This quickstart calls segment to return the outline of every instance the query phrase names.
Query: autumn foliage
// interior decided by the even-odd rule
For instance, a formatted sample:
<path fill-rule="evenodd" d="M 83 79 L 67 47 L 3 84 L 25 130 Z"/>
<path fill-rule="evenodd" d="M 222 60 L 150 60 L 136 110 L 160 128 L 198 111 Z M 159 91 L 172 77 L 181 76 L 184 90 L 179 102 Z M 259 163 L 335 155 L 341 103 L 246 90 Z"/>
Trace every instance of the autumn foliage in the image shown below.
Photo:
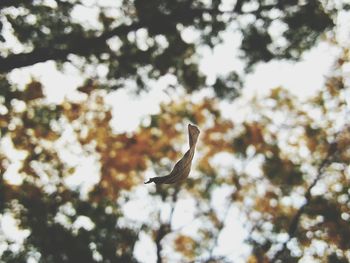
<path fill-rule="evenodd" d="M 281 87 L 274 88 L 267 97 L 250 99 L 244 112 L 233 103 L 226 110 L 231 112 L 223 117 L 220 100 L 207 98 L 194 102 L 191 96 L 160 105 L 159 113 L 147 117 L 133 133 L 116 133 L 111 125 L 112 112 L 105 100 L 106 95 L 97 89 L 80 87 L 80 92 L 85 95 L 78 101 L 65 100 L 62 104 L 54 105 L 46 103 L 42 85 L 34 79 L 23 91 L 11 86 L 5 79 L 1 80 L 9 92 L 3 94 L 0 119 L 1 143 L 0 167 L 1 171 L 0 198 L 1 217 L 7 215 L 13 217 L 19 230 L 25 234 L 18 249 L 10 237 L 1 234 L 1 259 L 5 262 L 25 262 L 29 257 L 43 262 L 137 262 L 136 244 L 143 244 L 140 237 L 145 234 L 153 244 L 156 258 L 174 262 L 230 262 L 234 259 L 252 262 L 296 262 L 301 259 L 317 262 L 347 262 L 350 258 L 350 218 L 349 195 L 350 131 L 347 121 L 348 107 L 345 100 L 347 89 L 341 76 L 331 76 L 324 87 L 315 97 L 302 101 Z M 180 185 L 160 186 L 144 186 L 143 182 L 149 175 L 165 175 L 181 155 L 187 143 L 186 125 L 190 122 L 202 128 L 192 173 L 186 182 Z M 230 246 L 221 237 L 228 233 L 232 223 L 238 223 L 243 232 L 241 247 Z M 147 216 L 131 219 L 126 208 L 134 202 L 144 203 Z M 176 220 L 185 201 L 190 205 L 190 220 L 179 226 Z M 82 159 L 93 157 L 95 170 L 81 170 Z M 84 191 L 81 185 L 93 177 L 97 177 Z M 338 67 L 350 61 L 346 51 Z M 69 181 L 80 173 L 79 181 L 72 186 Z M 220 246 L 229 246 L 229 252 L 220 252 Z M 240 121 L 235 120 L 236 114 L 244 114 Z M 74 156 L 75 162 L 66 156 Z M 78 225 L 83 220 L 86 224 Z"/>

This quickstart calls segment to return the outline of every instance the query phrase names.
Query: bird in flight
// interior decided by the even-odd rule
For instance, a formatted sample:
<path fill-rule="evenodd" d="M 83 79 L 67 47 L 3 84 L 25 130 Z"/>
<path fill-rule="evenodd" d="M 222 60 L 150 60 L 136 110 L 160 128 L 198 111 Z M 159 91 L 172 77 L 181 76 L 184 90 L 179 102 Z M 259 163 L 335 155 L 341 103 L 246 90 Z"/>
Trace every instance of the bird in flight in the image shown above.
<path fill-rule="evenodd" d="M 150 178 L 149 181 L 145 182 L 145 184 L 151 183 L 153 182 L 156 184 L 173 184 L 185 180 L 188 176 L 190 172 L 192 160 L 194 156 L 195 148 L 198 138 L 200 131 L 196 126 L 189 124 L 188 123 L 189 143 L 189 149 L 184 155 L 175 165 L 173 169 L 168 175 L 164 176 Z"/>

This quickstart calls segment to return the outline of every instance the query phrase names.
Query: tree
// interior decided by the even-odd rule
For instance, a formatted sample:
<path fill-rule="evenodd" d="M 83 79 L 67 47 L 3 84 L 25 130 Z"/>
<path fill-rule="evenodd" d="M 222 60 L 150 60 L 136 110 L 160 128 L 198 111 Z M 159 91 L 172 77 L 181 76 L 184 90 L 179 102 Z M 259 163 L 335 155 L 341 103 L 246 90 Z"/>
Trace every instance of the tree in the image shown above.
<path fill-rule="evenodd" d="M 16 249 L 15 242 L 3 236 L 1 260 L 5 262 L 24 262 L 29 258 L 42 262 L 74 262 L 83 260 L 87 262 L 136 262 L 136 244 L 142 245 L 141 235 L 148 236 L 153 244 L 157 261 L 208 262 L 232 262 L 231 252 L 249 262 L 296 262 L 301 259 L 324 262 L 347 262 L 350 258 L 349 227 L 350 209 L 348 204 L 349 194 L 349 151 L 350 133 L 346 117 L 348 107 L 345 100 L 348 89 L 345 76 L 335 70 L 323 89 L 315 97 L 302 102 L 281 87 L 273 89 L 268 97 L 251 99 L 247 105 L 247 114 L 243 121 L 224 118 L 219 109 L 219 99 L 208 98 L 194 104 L 189 98 L 161 105 L 159 114 L 152 115 L 133 133 L 115 133 L 110 125 L 112 115 L 104 100 L 103 92 L 93 88 L 79 87 L 86 97 L 78 102 L 66 101 L 58 105 L 45 104 L 41 84 L 34 80 L 21 92 L 9 86 L 2 90 L 3 105 L 1 117 L 1 176 L 0 207 L 2 215 L 8 214 L 15 218 L 20 229 L 26 233 L 22 246 Z M 168 171 L 181 154 L 180 144 L 187 144 L 186 127 L 187 121 L 197 124 L 201 129 L 195 169 L 183 185 L 151 186 L 142 185 L 147 173 L 160 175 Z M 67 183 L 68 179 L 78 173 L 77 163 L 69 162 L 65 154 L 94 157 L 98 171 L 89 170 L 85 177 L 100 176 L 86 192 Z M 229 253 L 220 252 L 221 239 L 233 222 L 240 221 L 246 234 L 244 246 L 249 248 L 249 254 L 239 255 L 240 247 L 229 247 Z M 191 220 L 182 225 L 176 225 L 176 215 L 186 199 L 191 205 Z M 127 207 L 131 202 L 143 202 L 150 204 L 144 206 L 147 216 L 130 219 Z M 17 172 L 10 172 L 12 158 L 5 141 L 22 154 Z M 345 49 L 335 69 L 349 64 L 349 49 Z M 21 177 L 21 182 L 14 182 L 12 176 L 16 175 Z M 71 132 L 69 139 L 63 135 L 63 130 Z M 136 193 L 146 187 L 146 193 L 141 196 Z M 238 211 L 238 215 L 232 216 L 232 211 Z"/>
<path fill-rule="evenodd" d="M 90 2 L 79 0 L 64 1 L 60 0 L 44 1 L 5 0 L 0 3 L 0 11 L 3 18 L 0 22 L 2 30 L 1 40 L 6 44 L 1 48 L 0 71 L 5 73 L 15 69 L 50 60 L 56 61 L 59 65 L 63 63 L 72 63 L 82 70 L 90 65 L 104 67 L 107 72 L 104 87 L 115 89 L 121 87 L 128 78 L 136 82 L 139 89 L 147 88 L 147 79 L 156 79 L 169 73 L 177 77 L 178 83 L 190 91 L 202 88 L 205 83 L 205 78 L 198 69 L 199 46 L 206 45 L 212 47 L 220 43 L 222 32 L 227 30 L 241 34 L 240 56 L 246 60 L 248 69 L 258 62 L 265 62 L 275 58 L 280 59 L 299 59 L 301 54 L 313 46 L 323 34 L 333 28 L 338 11 L 347 6 L 336 1 L 325 2 L 314 0 L 300 1 L 258 1 L 238 0 L 226 5 L 221 1 L 177 1 L 155 0 L 150 1 L 130 0 L 109 2 L 104 5 L 97 1 Z M 219 96 L 235 96 L 240 85 L 238 72 L 233 72 L 228 76 L 220 76 L 214 86 L 215 90 Z M 198 33 L 200 37 L 194 41 L 187 41 L 184 36 L 185 32 Z M 79 19 L 80 14 L 93 13 L 86 21 Z M 222 81 L 227 78 L 231 81 Z"/>
<path fill-rule="evenodd" d="M 347 6 L 338 2 L 300 1 L 253 2 L 239 0 L 226 8 L 220 0 L 206 4 L 196 1 L 124 1 L 117 6 L 104 6 L 83 1 L 39 1 L 2 0 L 0 4 L 2 37 L 0 68 L 3 73 L 0 80 L 0 133 L 0 221 L 6 216 L 13 217 L 23 236 L 22 244 L 0 231 L 0 259 L 5 262 L 25 262 L 29 259 L 39 262 L 138 262 L 143 235 L 152 243 L 157 261 L 214 262 L 232 262 L 231 252 L 249 262 L 295 262 L 301 259 L 326 262 L 347 262 L 349 258 L 349 149 L 350 136 L 346 121 L 347 108 L 345 98 L 348 89 L 346 74 L 340 74 L 349 64 L 349 49 L 345 48 L 323 90 L 315 97 L 302 103 L 283 88 L 275 88 L 268 97 L 250 100 L 246 109 L 249 113 L 242 122 L 222 116 L 219 99 L 210 97 L 194 103 L 190 93 L 182 100 L 176 100 L 161 105 L 159 113 L 146 118 L 134 133 L 116 133 L 110 125 L 112 114 L 101 88 L 116 89 L 127 80 L 134 80 L 141 90 L 148 81 L 170 73 L 190 92 L 204 86 L 205 79 L 198 70 L 198 45 L 214 46 L 220 42 L 221 31 L 234 29 L 242 35 L 241 54 L 246 60 L 248 69 L 258 62 L 279 58 L 298 59 L 303 51 L 309 49 L 326 32 L 332 29 L 337 11 Z M 107 78 L 88 82 L 78 89 L 84 95 L 81 100 L 50 104 L 45 99 L 42 84 L 34 79 L 22 90 L 7 80 L 5 74 L 11 70 L 52 59 L 62 66 L 68 61 L 82 69 L 98 65 L 107 68 Z M 189 179 L 182 185 L 145 187 L 142 182 L 150 175 L 161 175 L 171 170 L 171 166 L 181 155 L 181 145 L 187 144 L 185 132 L 188 121 L 202 128 L 194 168 Z M 246 234 L 246 240 L 237 247 L 230 247 L 228 252 L 222 252 L 222 237 L 237 220 Z M 234 94 L 239 75 L 233 73 L 217 79 L 213 87 L 219 98 Z M 177 226 L 176 217 L 185 201 L 189 203 L 192 220 Z M 79 163 L 87 157 L 92 168 L 84 171 L 84 179 L 96 178 L 84 188 L 85 181 L 71 184 L 82 173 Z M 143 215 L 133 219 L 127 206 L 144 201 L 149 205 L 142 208 Z M 74 12 L 82 12 L 87 9 L 95 11 L 96 17 L 89 22 L 78 21 Z M 190 42 L 184 37 L 186 30 L 200 33 L 199 41 Z M 276 38 L 272 28 L 283 24 L 287 28 Z M 248 248 L 247 254 L 240 255 L 241 246 Z"/>
<path fill-rule="evenodd" d="M 9 155 L 4 154 L 1 159 L 1 192 L 0 196 L 1 204 L 1 215 L 10 214 L 17 220 L 19 228 L 26 229 L 30 231 L 24 242 L 23 247 L 16 252 L 12 248 L 16 244 L 10 239 L 1 241 L 6 245 L 1 257 L 2 262 L 25 262 L 29 259 L 33 259 L 39 262 L 97 262 L 101 258 L 106 262 L 136 262 L 133 255 L 133 245 L 137 239 L 137 233 L 131 229 L 117 226 L 120 216 L 120 212 L 113 202 L 108 200 L 101 202 L 97 205 L 82 199 L 78 191 L 67 187 L 64 178 L 74 172 L 74 168 L 66 164 L 57 153 L 57 149 L 54 144 L 58 141 L 64 128 L 59 122 L 62 118 L 63 107 L 59 105 L 46 105 L 43 101 L 42 85 L 38 82 L 34 81 L 29 83 L 24 91 L 16 91 L 3 94 L 2 98 L 7 112 L 1 115 L 1 144 L 8 139 L 16 150 L 22 152 L 25 156 L 17 173 L 21 178 L 21 184 L 13 184 L 12 173 L 6 175 L 6 171 L 12 161 Z M 91 226 L 88 230 L 83 227 L 76 226 L 73 224 L 85 219 L 89 221 Z M 2 144 L 2 149 L 6 154 L 9 149 Z M 4 91 L 11 90 L 8 86 Z"/>

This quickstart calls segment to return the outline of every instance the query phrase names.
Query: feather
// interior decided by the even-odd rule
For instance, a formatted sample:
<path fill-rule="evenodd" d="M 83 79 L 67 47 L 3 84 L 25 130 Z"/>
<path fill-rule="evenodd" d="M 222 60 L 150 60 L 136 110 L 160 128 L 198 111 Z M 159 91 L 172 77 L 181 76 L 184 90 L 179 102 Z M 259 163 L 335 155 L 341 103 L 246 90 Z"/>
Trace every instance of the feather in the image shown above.
<path fill-rule="evenodd" d="M 168 175 L 159 177 L 155 177 L 148 179 L 150 180 L 144 183 L 146 184 L 154 182 L 156 184 L 173 184 L 175 183 L 184 181 L 189 175 L 191 168 L 192 160 L 194 156 L 195 148 L 198 138 L 200 132 L 198 128 L 195 126 L 190 124 L 188 125 L 189 141 L 189 149 L 184 155 L 175 165 L 171 172 Z"/>

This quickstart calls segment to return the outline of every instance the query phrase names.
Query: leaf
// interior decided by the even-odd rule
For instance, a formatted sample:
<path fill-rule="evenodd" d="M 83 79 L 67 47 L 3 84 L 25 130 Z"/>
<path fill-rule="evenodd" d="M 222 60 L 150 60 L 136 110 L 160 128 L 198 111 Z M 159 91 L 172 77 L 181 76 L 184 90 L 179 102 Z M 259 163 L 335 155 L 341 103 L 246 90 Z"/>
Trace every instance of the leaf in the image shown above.
<path fill-rule="evenodd" d="M 196 254 L 196 250 L 197 244 L 195 240 L 189 236 L 183 235 L 178 235 L 174 241 L 174 246 L 175 250 L 179 252 L 189 259 L 193 259 L 194 258 Z"/>
<path fill-rule="evenodd" d="M 31 81 L 25 88 L 24 92 L 22 93 L 21 98 L 25 101 L 29 101 L 38 99 L 44 97 L 42 86 L 43 85 L 39 82 L 34 80 Z"/>

